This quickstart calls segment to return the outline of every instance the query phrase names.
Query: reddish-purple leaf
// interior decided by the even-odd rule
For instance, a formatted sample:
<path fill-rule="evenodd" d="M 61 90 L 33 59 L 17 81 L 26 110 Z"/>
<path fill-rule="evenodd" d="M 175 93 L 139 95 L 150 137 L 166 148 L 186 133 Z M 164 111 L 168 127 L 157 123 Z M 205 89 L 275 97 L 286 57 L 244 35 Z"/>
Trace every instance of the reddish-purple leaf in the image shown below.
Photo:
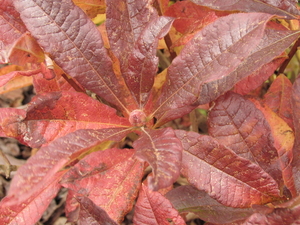
<path fill-rule="evenodd" d="M 86 88 L 94 92 L 123 111 L 126 116 L 133 109 L 137 108 L 129 92 L 124 85 L 121 85 L 118 78 L 114 73 L 112 62 L 105 48 L 100 34 L 97 28 L 84 12 L 80 9 L 70 0 L 65 1 L 55 0 L 47 0 L 43 1 L 33 0 L 14 0 L 15 7 L 19 12 L 23 21 L 28 29 L 40 45 L 66 73 L 73 77 Z"/>
<path fill-rule="evenodd" d="M 271 60 L 282 53 L 299 35 L 300 31 L 283 31 L 268 29 L 264 30 L 268 17 L 266 14 L 253 13 L 245 14 L 241 13 L 219 18 L 218 20 L 202 29 L 185 47 L 177 58 L 172 63 L 168 70 L 168 74 L 166 82 L 162 89 L 162 93 L 154 106 L 155 109 L 153 114 L 159 119 L 158 125 L 169 120 L 180 117 L 189 112 L 198 105 L 210 102 L 233 87 L 235 83 L 246 77 Z M 241 27 L 245 27 L 242 34 L 239 32 Z M 194 47 L 200 45 L 199 49 Z M 220 38 L 215 38 L 217 34 Z M 212 42 L 214 39 L 216 43 Z"/>
<path fill-rule="evenodd" d="M 18 127 L 18 121 L 22 121 L 26 116 L 26 111 L 22 109 L 10 108 L 0 108 L 0 135 L 3 137 L 15 137 L 15 138 L 19 136 Z"/>
<path fill-rule="evenodd" d="M 109 150 L 94 152 L 87 156 L 66 173 L 61 182 L 63 186 L 88 197 L 90 199 L 98 206 L 99 206 L 107 212 L 110 217 L 116 221 L 121 222 L 126 214 L 132 207 L 141 183 L 144 169 L 143 164 L 133 157 L 135 151 L 132 149 L 107 149 Z"/>
<path fill-rule="evenodd" d="M 229 223 L 246 218 L 251 215 L 255 211 L 251 208 L 244 208 L 246 209 L 239 208 L 235 208 L 227 207 L 221 204 L 209 196 L 205 191 L 201 191 L 197 189 L 190 185 L 185 185 L 176 188 L 168 192 L 165 196 L 180 213 L 187 212 L 191 212 L 195 214 L 205 221 L 208 222 L 219 224 Z"/>
<path fill-rule="evenodd" d="M 292 84 L 288 78 L 282 74 L 275 79 L 275 80 L 270 87 L 267 93 L 265 94 L 264 99 L 264 103 L 268 106 L 284 120 L 291 128 L 295 127 L 293 125 L 292 112 L 293 114 L 290 97 L 292 94 Z"/>
<path fill-rule="evenodd" d="M 254 13 L 246 16 L 243 14 L 235 14 L 220 18 L 207 26 L 197 33 L 194 37 L 184 48 L 179 55 L 172 63 L 168 69 L 167 79 L 160 96 L 154 107 L 155 108 L 154 115 L 160 120 L 170 120 L 176 118 L 177 114 L 185 114 L 195 107 L 187 107 L 188 105 L 202 103 L 200 94 L 205 94 L 210 97 L 217 87 L 213 89 L 208 85 L 215 82 L 219 82 L 222 87 L 228 85 L 227 76 L 233 72 L 259 43 L 263 35 L 266 23 L 271 17 L 267 14 L 262 14 Z M 205 97 L 207 103 L 213 99 Z"/>
<path fill-rule="evenodd" d="M 100 129 L 113 127 L 114 128 L 121 127 L 125 128 L 130 126 L 129 121 L 122 117 L 116 116 L 116 110 L 95 100 L 83 93 L 73 92 L 51 92 L 36 96 L 30 103 L 27 108 L 27 112 L 26 116 L 22 121 L 19 117 L 15 117 L 15 122 L 10 122 L 10 129 L 13 125 L 14 131 L 8 130 L 17 135 L 14 137 L 32 147 L 39 147 L 67 134 L 80 129 Z M 6 120 L 4 123 L 7 124 Z"/>
<path fill-rule="evenodd" d="M 280 58 L 276 58 L 269 63 L 268 63 L 264 65 L 256 71 L 247 77 L 238 82 L 234 87 L 234 92 L 239 93 L 237 94 L 245 95 L 254 90 L 263 84 L 274 72 L 284 61 L 287 57 L 278 57 Z"/>
<path fill-rule="evenodd" d="M 150 189 L 155 190 L 168 187 L 174 183 L 180 175 L 180 171 L 182 155 L 182 148 L 180 140 L 179 141 L 174 132 L 171 128 L 164 128 L 166 129 L 152 130 L 144 129 L 142 134 L 139 139 L 134 142 L 133 146 L 136 150 L 136 156 L 141 159 L 148 162 L 151 166 L 153 170 L 154 176 L 150 178 L 149 183 Z"/>
<path fill-rule="evenodd" d="M 243 208 L 248 207 L 254 204 L 263 204 L 274 200 L 279 197 L 279 190 L 276 181 L 259 166 L 237 155 L 231 150 L 219 143 L 213 138 L 209 136 L 201 135 L 192 132 L 176 131 L 176 135 L 181 139 L 183 145 L 182 174 L 187 178 L 189 182 L 200 190 L 205 190 L 210 196 L 226 206 Z"/>
<path fill-rule="evenodd" d="M 105 3 L 107 4 L 106 14 L 107 18 L 106 23 L 106 27 L 110 43 L 111 51 L 117 56 L 120 61 L 121 69 L 127 66 L 127 61 L 129 55 L 133 49 L 136 42 L 147 25 L 152 18 L 157 18 L 157 13 L 151 5 L 151 0 L 141 0 L 137 1 L 133 0 L 109 0 Z"/>
<path fill-rule="evenodd" d="M 12 195 L 6 196 L 0 203 L 0 224 L 14 225 L 29 224 L 34 224 L 38 221 L 45 211 L 53 198 L 56 196 L 61 186 L 58 183 L 58 179 L 62 177 L 63 172 L 57 174 L 46 181 L 40 185 L 32 187 L 34 191 L 31 195 L 26 198 L 19 193 L 15 193 Z"/>
<path fill-rule="evenodd" d="M 158 17 L 149 22 L 149 23 L 137 40 L 133 48 L 131 53 L 128 57 L 128 64 L 126 68 L 123 68 L 123 75 L 127 85 L 138 102 L 139 108 L 143 108 L 144 103 L 147 101 L 149 93 L 152 87 L 154 82 L 154 78 L 156 74 L 158 65 L 158 57 L 156 57 L 156 53 L 159 39 L 164 37 L 168 32 L 171 26 L 174 19 L 170 17 Z"/>
<path fill-rule="evenodd" d="M 277 160 L 278 156 L 277 150 L 274 148 L 270 125 L 268 123 L 263 114 L 252 102 L 237 94 L 232 92 L 229 92 L 217 99 L 214 106 L 210 112 L 208 118 L 209 134 L 221 143 L 234 151 L 241 156 L 259 164 L 266 172 L 270 173 L 275 180 L 280 184 L 282 180 L 281 172 L 279 169 L 280 167 Z"/>
<path fill-rule="evenodd" d="M 0 30 L 1 28 L 0 37 L 0 63 L 8 63 L 11 51 L 12 48 L 14 44 L 22 35 L 22 34 L 26 32 L 26 28 L 23 23 L 18 12 L 14 9 L 13 4 L 13 0 L 2 0 L 0 6 Z"/>
<path fill-rule="evenodd" d="M 182 225 L 186 224 L 176 209 L 174 209 L 170 201 L 158 192 L 151 191 L 144 185 L 142 185 L 137 202 L 135 208 L 133 221 L 135 225 L 143 224 L 152 225 L 169 225 L 170 223 L 176 225 Z"/>
<path fill-rule="evenodd" d="M 299 140 L 300 134 L 300 76 L 298 76 L 293 85 L 291 98 L 291 102 L 293 115 L 293 119 L 295 134 L 295 141 L 293 149 L 293 160 L 292 164 L 293 170 L 296 189 L 298 194 L 300 193 L 300 138 Z"/>
<path fill-rule="evenodd" d="M 68 209 L 69 205 L 72 205 L 72 211 L 68 211 L 66 212 L 67 216 L 69 222 L 72 222 L 80 224 L 104 225 L 117 225 L 117 223 L 111 219 L 105 211 L 105 210 L 98 206 L 91 200 L 87 197 L 78 195 L 71 191 L 68 192 L 67 204 L 66 209 Z"/>
<path fill-rule="evenodd" d="M 293 19 L 297 17 L 294 15 L 300 15 L 299 9 L 297 6 L 297 1 L 293 0 L 285 0 L 281 1 L 273 0 L 224 0 L 220 1 L 210 0 L 190 0 L 197 4 L 209 7 L 218 10 L 229 10 L 233 11 L 237 10 L 247 12 L 263 12 L 276 15 L 283 16 L 288 17 L 286 18 Z"/>

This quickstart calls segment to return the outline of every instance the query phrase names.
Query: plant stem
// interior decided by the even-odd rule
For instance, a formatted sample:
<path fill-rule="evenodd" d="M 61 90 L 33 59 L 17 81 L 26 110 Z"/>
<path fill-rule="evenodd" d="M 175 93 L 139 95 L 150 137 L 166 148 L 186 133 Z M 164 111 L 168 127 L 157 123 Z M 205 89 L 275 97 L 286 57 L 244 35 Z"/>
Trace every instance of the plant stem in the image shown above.
<path fill-rule="evenodd" d="M 297 51 L 297 50 L 300 45 L 300 37 L 295 43 L 291 49 L 288 55 L 288 57 L 283 63 L 280 68 L 279 67 L 278 74 L 279 74 L 283 73 L 290 61 L 294 55 Z"/>

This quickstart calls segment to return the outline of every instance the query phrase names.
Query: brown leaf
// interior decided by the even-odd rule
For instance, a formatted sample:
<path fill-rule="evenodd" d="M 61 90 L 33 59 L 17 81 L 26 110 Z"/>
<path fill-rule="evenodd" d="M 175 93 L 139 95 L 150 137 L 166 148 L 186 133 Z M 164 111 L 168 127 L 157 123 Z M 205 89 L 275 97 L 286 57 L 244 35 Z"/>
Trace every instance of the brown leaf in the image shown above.
<path fill-rule="evenodd" d="M 181 216 L 179 214 L 173 207 L 169 201 L 169 200 L 159 193 L 150 190 L 144 185 L 142 185 L 139 195 L 138 200 L 136 204 L 135 209 L 133 221 L 136 225 L 142 224 L 153 225 L 168 225 L 171 223 L 175 225 L 184 225 L 185 223 Z"/>
<path fill-rule="evenodd" d="M 144 129 L 142 134 L 139 139 L 134 142 L 133 146 L 136 150 L 136 156 L 141 159 L 147 161 L 151 165 L 154 174 L 154 178 L 150 178 L 149 183 L 150 189 L 155 190 L 168 187 L 174 183 L 180 175 L 180 171 L 182 155 L 182 147 L 180 142 L 177 138 L 174 132 L 171 128 L 164 128 L 166 129 L 152 130 Z"/>
<path fill-rule="evenodd" d="M 73 0 L 73 2 L 83 10 L 84 10 L 87 15 L 91 18 L 93 18 L 97 16 L 97 14 L 101 14 L 105 13 L 105 7 L 106 9 L 105 1 L 103 0 Z"/>
<path fill-rule="evenodd" d="M 98 206 L 105 210 L 112 219 L 119 222 L 123 221 L 124 216 L 132 207 L 142 180 L 143 172 L 143 164 L 134 158 L 133 159 L 134 149 L 108 149 L 108 150 L 91 153 L 73 167 L 70 171 L 66 173 L 61 182 L 63 186 L 86 196 L 94 202 Z"/>
<path fill-rule="evenodd" d="M 176 131 L 176 135 L 181 139 L 184 149 L 183 153 L 182 168 L 181 173 L 187 178 L 189 182 L 200 190 L 204 190 L 214 199 L 226 206 L 244 208 L 249 207 L 254 204 L 264 204 L 274 200 L 279 197 L 279 190 L 276 181 L 259 166 L 237 155 L 231 150 L 219 143 L 213 137 L 198 134 L 193 132 Z"/>

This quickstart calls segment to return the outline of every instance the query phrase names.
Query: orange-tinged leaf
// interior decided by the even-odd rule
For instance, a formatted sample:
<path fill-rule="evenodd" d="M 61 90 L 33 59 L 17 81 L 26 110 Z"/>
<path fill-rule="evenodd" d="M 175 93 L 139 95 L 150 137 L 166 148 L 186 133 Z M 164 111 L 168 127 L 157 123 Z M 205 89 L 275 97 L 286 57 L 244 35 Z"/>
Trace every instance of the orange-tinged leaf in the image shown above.
<path fill-rule="evenodd" d="M 277 151 L 273 144 L 273 139 L 270 126 L 265 118 L 263 113 L 249 100 L 246 99 L 242 96 L 232 92 L 229 92 L 217 99 L 214 106 L 210 112 L 208 118 L 209 134 L 221 143 L 231 149 L 239 155 L 252 161 L 259 164 L 265 171 L 271 174 L 276 181 L 280 184 L 282 183 L 282 177 L 279 165 L 277 161 L 278 155 Z"/>
<path fill-rule="evenodd" d="M 105 5 L 105 1 L 103 0 L 73 0 L 73 2 L 83 10 L 84 10 L 87 15 L 91 18 L 93 18 L 97 16 L 97 14 L 101 14 L 105 13 L 106 6 Z"/>
<path fill-rule="evenodd" d="M 171 128 L 166 128 L 157 130 L 144 129 L 142 134 L 139 139 L 134 142 L 133 146 L 136 150 L 136 156 L 141 159 L 148 162 L 151 166 L 153 170 L 154 176 L 149 178 L 148 182 L 149 188 L 156 191 L 159 189 L 168 187 L 174 183 L 180 175 L 180 171 L 182 156 L 182 147 L 180 142 L 177 138 L 174 132 Z"/>
<path fill-rule="evenodd" d="M 143 224 L 152 225 L 169 225 L 170 223 L 176 225 L 184 225 L 186 224 L 175 208 L 172 205 L 169 200 L 162 195 L 158 192 L 151 191 L 144 185 L 142 185 L 140 191 L 138 199 L 135 208 L 133 221 L 135 225 Z"/>
<path fill-rule="evenodd" d="M 292 84 L 288 78 L 285 75 L 281 74 L 275 80 L 270 87 L 267 93 L 265 94 L 264 99 L 264 103 L 268 106 L 286 122 L 287 122 L 290 127 L 293 128 L 292 109 L 290 97 L 292 94 Z"/>
<path fill-rule="evenodd" d="M 110 149 L 100 152 L 94 152 L 87 156 L 66 173 L 61 182 L 63 186 L 88 197 L 90 199 L 98 206 L 105 210 L 112 219 L 116 221 L 121 222 L 128 211 L 130 211 L 132 207 L 141 183 L 144 168 L 142 163 L 133 157 L 134 153 L 134 149 L 117 149 Z"/>
<path fill-rule="evenodd" d="M 262 111 L 264 115 L 270 126 L 274 142 L 274 147 L 277 149 L 279 162 L 282 172 L 284 183 L 294 197 L 296 196 L 296 192 L 292 170 L 291 164 L 293 157 L 293 153 L 292 151 L 294 143 L 295 138 L 293 130 L 289 127 L 287 123 L 268 107 L 266 106 L 264 107 L 260 106 L 259 102 L 255 101 L 256 107 Z"/>
<path fill-rule="evenodd" d="M 201 190 L 205 190 L 210 196 L 226 206 L 244 208 L 249 207 L 254 204 L 264 204 L 273 201 L 279 197 L 279 191 L 277 183 L 274 179 L 259 166 L 237 155 L 231 150 L 219 143 L 213 137 L 198 134 L 193 132 L 180 131 L 176 131 L 176 134 L 182 142 L 184 150 L 183 153 L 182 167 L 181 171 L 191 184 Z"/>

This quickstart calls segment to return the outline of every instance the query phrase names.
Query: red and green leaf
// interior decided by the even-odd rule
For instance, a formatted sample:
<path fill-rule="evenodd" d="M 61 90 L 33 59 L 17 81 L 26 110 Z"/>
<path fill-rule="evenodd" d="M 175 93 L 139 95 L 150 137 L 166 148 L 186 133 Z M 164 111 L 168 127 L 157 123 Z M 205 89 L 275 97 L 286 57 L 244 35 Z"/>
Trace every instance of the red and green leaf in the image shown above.
<path fill-rule="evenodd" d="M 155 190 L 168 187 L 174 183 L 180 175 L 180 171 L 182 156 L 182 149 L 181 142 L 177 138 L 174 132 L 171 128 L 164 128 L 166 129 L 152 130 L 144 129 L 139 139 L 134 142 L 133 146 L 136 150 L 136 156 L 141 159 L 148 162 L 151 166 L 155 177 L 151 177 L 148 184 L 149 184 L 150 189 Z"/>
<path fill-rule="evenodd" d="M 148 189 L 145 185 L 142 185 L 137 202 L 135 208 L 134 216 L 133 220 L 134 224 L 162 225 L 169 225 L 170 223 L 176 225 L 184 225 L 185 223 L 181 216 L 179 215 L 178 211 L 174 209 L 170 201 L 158 192 L 152 191 Z"/>
<path fill-rule="evenodd" d="M 143 172 L 143 164 L 133 157 L 134 153 L 134 149 L 109 149 L 104 151 L 92 153 L 79 162 L 71 169 L 66 173 L 61 182 L 63 186 L 68 188 L 87 197 L 107 212 L 110 217 L 116 221 L 121 222 L 128 211 L 130 211 L 132 207 L 142 180 Z"/>
<path fill-rule="evenodd" d="M 189 182 L 200 190 L 204 190 L 214 199 L 226 206 L 244 208 L 249 207 L 254 204 L 263 204 L 279 198 L 279 190 L 276 181 L 259 166 L 237 155 L 232 150 L 217 142 L 213 137 L 198 134 L 193 132 L 176 131 L 176 134 L 182 142 L 184 148 L 181 173 L 187 178 Z"/>

